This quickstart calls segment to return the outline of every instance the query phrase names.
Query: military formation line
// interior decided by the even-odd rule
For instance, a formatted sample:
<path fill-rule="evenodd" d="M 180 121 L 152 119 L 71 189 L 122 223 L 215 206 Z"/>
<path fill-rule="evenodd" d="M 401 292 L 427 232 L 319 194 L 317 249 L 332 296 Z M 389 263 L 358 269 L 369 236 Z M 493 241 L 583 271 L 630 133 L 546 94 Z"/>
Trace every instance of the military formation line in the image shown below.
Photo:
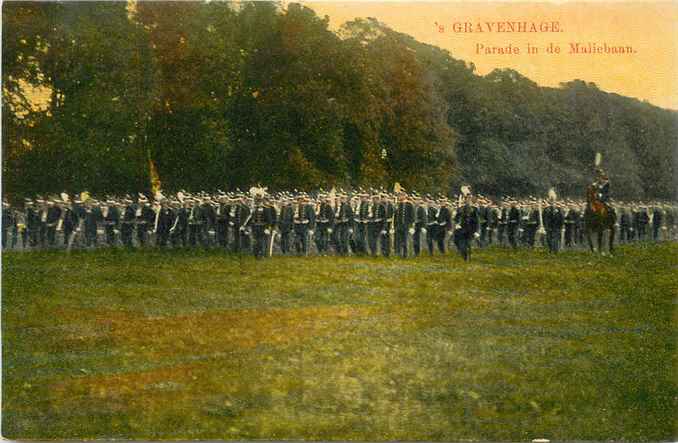
<path fill-rule="evenodd" d="M 95 198 L 87 193 L 40 196 L 25 200 L 22 205 L 12 205 L 3 200 L 2 249 L 21 250 L 59 249 L 66 250 L 105 247 L 146 248 L 220 248 L 230 253 L 252 254 L 259 258 L 274 255 L 371 255 L 411 257 L 423 254 L 445 254 L 453 245 L 464 259 L 469 260 L 472 246 L 481 248 L 493 245 L 516 248 L 546 247 L 551 252 L 585 246 L 583 219 L 585 202 L 580 200 L 532 197 L 520 199 L 508 197 L 496 201 L 481 195 L 473 195 L 466 186 L 456 198 L 420 194 L 371 190 L 267 193 L 265 188 L 253 187 L 247 192 L 190 193 L 180 192 L 170 196 L 156 195 L 151 199 L 143 194 L 134 196 Z M 610 201 L 610 205 L 617 214 L 616 237 L 620 243 L 676 240 L 677 204 L 668 202 L 630 202 Z"/>

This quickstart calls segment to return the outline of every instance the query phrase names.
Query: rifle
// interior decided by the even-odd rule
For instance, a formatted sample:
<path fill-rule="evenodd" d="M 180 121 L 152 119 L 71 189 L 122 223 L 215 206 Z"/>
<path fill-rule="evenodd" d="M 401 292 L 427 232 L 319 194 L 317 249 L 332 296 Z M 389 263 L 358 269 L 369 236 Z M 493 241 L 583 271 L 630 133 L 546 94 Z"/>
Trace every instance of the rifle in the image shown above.
<path fill-rule="evenodd" d="M 75 238 L 76 234 L 81 232 L 82 229 L 84 224 L 84 221 L 81 217 L 78 222 L 78 227 L 74 230 L 71 232 L 67 248 L 67 252 L 70 252 Z"/>
<path fill-rule="evenodd" d="M 546 233 L 543 222 L 542 207 L 542 201 L 540 198 L 538 206 L 539 220 L 539 228 L 537 232 L 539 235 L 538 239 L 535 239 L 537 244 L 541 244 L 544 234 Z"/>

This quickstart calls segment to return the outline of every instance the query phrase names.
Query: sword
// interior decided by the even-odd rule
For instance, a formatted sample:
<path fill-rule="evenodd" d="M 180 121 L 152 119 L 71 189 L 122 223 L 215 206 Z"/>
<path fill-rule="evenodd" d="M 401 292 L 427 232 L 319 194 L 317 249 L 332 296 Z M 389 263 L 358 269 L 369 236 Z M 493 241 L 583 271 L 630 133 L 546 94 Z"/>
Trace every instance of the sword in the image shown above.
<path fill-rule="evenodd" d="M 274 241 L 276 234 L 277 231 L 275 230 L 271 230 L 269 247 L 268 256 L 271 257 L 272 257 Z"/>

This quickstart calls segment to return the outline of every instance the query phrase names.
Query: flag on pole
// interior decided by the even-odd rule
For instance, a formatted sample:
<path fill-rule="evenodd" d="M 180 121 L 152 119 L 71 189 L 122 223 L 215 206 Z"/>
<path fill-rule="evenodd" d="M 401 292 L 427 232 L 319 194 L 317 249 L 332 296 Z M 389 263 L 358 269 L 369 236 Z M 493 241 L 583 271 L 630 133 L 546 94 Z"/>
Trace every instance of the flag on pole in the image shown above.
<path fill-rule="evenodd" d="M 150 156 L 150 150 L 149 153 L 148 159 L 149 163 L 149 174 L 152 194 L 157 195 L 161 188 L 161 183 L 159 175 L 156 167 L 153 161 Z"/>

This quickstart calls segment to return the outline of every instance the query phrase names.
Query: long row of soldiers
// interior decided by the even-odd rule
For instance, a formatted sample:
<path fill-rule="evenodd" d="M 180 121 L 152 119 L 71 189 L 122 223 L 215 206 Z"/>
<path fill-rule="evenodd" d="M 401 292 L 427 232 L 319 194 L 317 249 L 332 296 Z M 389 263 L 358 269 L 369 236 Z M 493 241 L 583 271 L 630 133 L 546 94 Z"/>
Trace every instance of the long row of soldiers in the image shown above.
<path fill-rule="evenodd" d="M 168 198 L 158 194 L 152 201 L 144 195 L 94 199 L 85 192 L 72 197 L 65 193 L 47 198 L 26 199 L 22 209 L 3 201 L 2 222 L 2 249 L 87 248 L 102 246 L 149 247 L 219 247 L 235 253 L 252 253 L 257 257 L 269 256 L 275 253 L 307 255 L 313 250 L 320 255 L 384 255 L 417 256 L 427 249 L 429 254 L 444 254 L 452 241 L 463 258 L 469 260 L 472 245 L 483 247 L 494 244 L 515 247 L 546 246 L 551 252 L 585 245 L 582 201 L 557 200 L 553 194 L 546 200 L 505 198 L 497 204 L 482 196 L 473 196 L 467 186 L 455 200 L 444 197 L 402 192 L 391 193 L 380 190 L 345 192 L 291 193 L 267 194 L 264 188 L 253 187 L 249 192 L 187 194 L 182 191 Z M 673 240 L 678 232 L 676 225 L 678 212 L 674 204 L 654 202 L 650 204 L 632 203 L 612 203 L 618 215 L 618 242 Z"/>

